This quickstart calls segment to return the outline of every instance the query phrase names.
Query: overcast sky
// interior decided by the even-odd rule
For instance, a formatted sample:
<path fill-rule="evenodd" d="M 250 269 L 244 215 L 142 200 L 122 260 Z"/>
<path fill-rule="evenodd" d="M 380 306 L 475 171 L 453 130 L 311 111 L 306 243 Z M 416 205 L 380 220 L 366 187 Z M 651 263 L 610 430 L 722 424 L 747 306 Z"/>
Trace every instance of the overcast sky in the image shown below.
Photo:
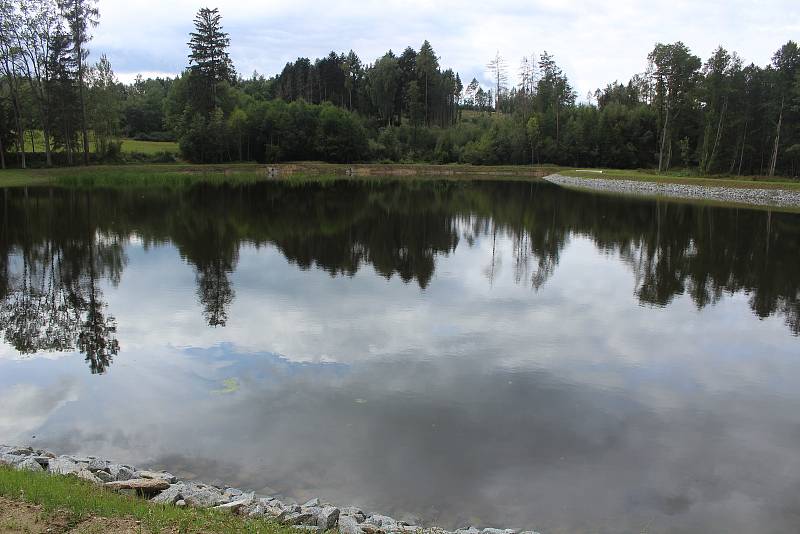
<path fill-rule="evenodd" d="M 101 19 L 92 44 L 93 54 L 107 53 L 120 79 L 127 82 L 137 75 L 176 74 L 186 65 L 187 39 L 196 10 L 205 5 L 220 8 L 225 29 L 231 34 L 231 55 L 239 73 L 249 75 L 254 69 L 271 76 L 299 56 L 318 58 L 331 51 L 355 50 L 364 63 L 370 63 L 390 48 L 399 54 L 408 44 L 417 49 L 425 38 L 431 42 L 443 66 L 454 68 L 466 82 L 474 76 L 487 85 L 490 78 L 484 66 L 497 50 L 506 58 L 512 81 L 516 75 L 521 57 L 546 50 L 553 54 L 583 100 L 587 92 L 615 80 L 625 81 L 646 67 L 646 57 L 654 43 L 681 40 L 705 60 L 717 45 L 736 51 L 747 61 L 765 65 L 779 46 L 790 39 L 800 40 L 800 10 L 795 0 L 746 1 L 734 0 L 566 1 L 562 0 L 438 1 L 349 1 L 276 0 L 262 1 L 222 0 L 206 3 L 195 0 L 100 0 Z"/>

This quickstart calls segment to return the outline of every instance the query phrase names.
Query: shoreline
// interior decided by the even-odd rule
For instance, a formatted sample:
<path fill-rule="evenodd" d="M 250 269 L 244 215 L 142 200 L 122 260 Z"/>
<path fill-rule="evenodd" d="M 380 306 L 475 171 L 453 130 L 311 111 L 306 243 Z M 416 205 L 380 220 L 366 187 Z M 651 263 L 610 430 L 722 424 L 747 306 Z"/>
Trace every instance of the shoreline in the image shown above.
<path fill-rule="evenodd" d="M 215 510 L 229 512 L 251 519 L 261 518 L 303 531 L 319 534 L 334 529 L 343 534 L 539 534 L 531 530 L 466 527 L 451 531 L 433 526 L 414 525 L 377 513 L 367 513 L 355 506 L 338 506 L 313 498 L 303 504 L 282 501 L 277 495 L 267 496 L 226 485 L 222 487 L 195 481 L 184 481 L 168 472 L 143 469 L 93 456 L 57 455 L 45 449 L 0 445 L 0 465 L 7 465 L 16 470 L 55 475 L 71 475 L 108 490 L 139 496 L 154 504 Z"/>
<path fill-rule="evenodd" d="M 559 173 L 555 173 L 543 177 L 544 181 L 563 187 L 586 192 L 595 192 L 630 195 L 640 197 L 657 197 L 688 201 L 696 200 L 728 203 L 755 207 L 800 208 L 800 191 L 792 189 L 748 187 L 731 187 L 711 185 L 684 184 L 672 182 L 659 182 L 616 178 L 567 176 Z"/>

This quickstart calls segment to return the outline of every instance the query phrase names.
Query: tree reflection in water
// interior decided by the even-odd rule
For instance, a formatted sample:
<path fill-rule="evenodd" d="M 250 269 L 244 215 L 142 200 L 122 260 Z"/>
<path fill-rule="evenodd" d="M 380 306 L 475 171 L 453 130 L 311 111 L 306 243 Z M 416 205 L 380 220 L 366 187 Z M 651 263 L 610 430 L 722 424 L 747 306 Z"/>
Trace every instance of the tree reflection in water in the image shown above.
<path fill-rule="evenodd" d="M 616 255 L 632 268 L 638 300 L 647 305 L 666 306 L 678 295 L 689 294 L 698 309 L 713 304 L 727 294 L 746 292 L 752 311 L 759 317 L 782 315 L 792 332 L 800 335 L 800 272 L 795 263 L 800 254 L 800 215 L 635 199 L 572 192 L 546 183 L 426 181 L 389 181 L 298 183 L 265 182 L 238 186 L 199 183 L 188 187 L 95 189 L 71 188 L 4 188 L 0 259 L 0 322 L 5 340 L 21 353 L 80 350 L 94 373 L 103 373 L 120 350 L 115 319 L 105 303 L 101 284 L 117 287 L 126 264 L 125 246 L 134 235 L 146 247 L 171 242 L 195 271 L 198 300 L 207 325 L 224 328 L 236 294 L 231 280 L 242 245 L 274 246 L 299 269 L 319 268 L 335 276 L 353 276 L 365 264 L 387 279 L 395 275 L 424 289 L 432 282 L 438 256 L 451 254 L 461 243 L 472 248 L 483 239 L 510 238 L 512 249 L 508 263 L 515 281 L 539 290 L 555 272 L 561 253 L 572 236 L 588 237 L 604 253 Z M 485 270 L 490 280 L 501 275 L 502 259 L 494 248 Z"/>

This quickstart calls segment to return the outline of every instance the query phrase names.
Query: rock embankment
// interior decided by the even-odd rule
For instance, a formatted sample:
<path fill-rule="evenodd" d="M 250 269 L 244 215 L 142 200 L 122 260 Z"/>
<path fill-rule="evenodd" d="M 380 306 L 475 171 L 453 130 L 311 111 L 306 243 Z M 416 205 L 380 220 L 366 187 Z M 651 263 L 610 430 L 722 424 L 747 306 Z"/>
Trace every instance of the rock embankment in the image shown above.
<path fill-rule="evenodd" d="M 648 196 L 659 196 L 690 200 L 709 200 L 745 204 L 757 206 L 790 207 L 800 207 L 800 191 L 787 189 L 772 189 L 741 187 L 707 186 L 690 184 L 664 183 L 618 179 L 572 177 L 558 174 L 550 174 L 543 179 L 558 185 L 587 190 Z"/>
<path fill-rule="evenodd" d="M 342 534 L 539 534 L 533 531 L 520 531 L 512 529 L 478 528 L 472 526 L 452 531 L 431 527 L 416 526 L 379 514 L 369 514 L 356 507 L 338 507 L 314 498 L 302 504 L 285 502 L 274 496 L 263 496 L 231 487 L 222 487 L 191 481 L 183 481 L 168 472 L 138 469 L 130 465 L 116 463 L 92 456 L 56 455 L 46 450 L 0 445 L 0 463 L 20 470 L 65 475 L 72 475 L 112 490 L 138 495 L 155 503 L 185 507 L 211 508 L 253 518 L 263 517 L 302 530 L 319 533 L 335 528 Z"/>

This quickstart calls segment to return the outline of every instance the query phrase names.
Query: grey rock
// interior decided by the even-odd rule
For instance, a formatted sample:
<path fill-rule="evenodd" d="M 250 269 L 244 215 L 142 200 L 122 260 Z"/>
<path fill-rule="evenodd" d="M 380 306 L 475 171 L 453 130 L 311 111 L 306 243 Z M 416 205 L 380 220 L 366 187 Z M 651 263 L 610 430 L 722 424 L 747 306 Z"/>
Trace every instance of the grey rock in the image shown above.
<path fill-rule="evenodd" d="M 298 530 L 310 532 L 321 532 L 321 530 L 319 527 L 310 525 L 295 525 L 293 529 Z"/>
<path fill-rule="evenodd" d="M 192 484 L 188 486 L 183 494 L 183 499 L 189 507 L 206 508 L 217 506 L 228 501 L 219 490 L 210 486 Z"/>
<path fill-rule="evenodd" d="M 109 473 L 101 470 L 99 471 L 94 472 L 94 475 L 104 483 L 109 482 L 111 482 L 115 480 L 113 476 Z"/>
<path fill-rule="evenodd" d="M 396 520 L 388 516 L 377 514 L 373 514 L 367 518 L 365 522 L 379 527 L 388 528 L 392 526 L 397 524 Z"/>
<path fill-rule="evenodd" d="M 183 491 L 187 488 L 185 484 L 179 483 L 177 484 L 173 484 L 151 499 L 151 502 L 165 504 L 175 504 L 177 501 L 182 500 Z"/>
<path fill-rule="evenodd" d="M 44 468 L 35 459 L 30 457 L 26 457 L 26 458 L 17 464 L 16 469 L 36 472 L 43 472 Z"/>
<path fill-rule="evenodd" d="M 187 505 L 186 501 L 182 499 L 176 501 L 175 506 L 178 507 L 186 507 Z"/>
<path fill-rule="evenodd" d="M 338 529 L 340 534 L 363 534 L 360 524 L 356 520 L 354 516 L 348 515 L 344 516 L 340 515 L 338 523 Z"/>
<path fill-rule="evenodd" d="M 244 493 L 241 489 L 229 487 L 224 490 L 224 495 L 232 497 L 237 497 L 243 494 Z"/>
<path fill-rule="evenodd" d="M 339 519 L 340 511 L 338 508 L 331 506 L 324 506 L 315 514 L 316 520 L 316 524 L 322 531 L 328 530 L 334 527 Z"/>
<path fill-rule="evenodd" d="M 26 448 L 18 447 L 13 447 L 6 451 L 7 454 L 18 456 L 25 456 L 34 454 L 34 450 L 30 447 L 24 447 Z"/>
<path fill-rule="evenodd" d="M 74 475 L 79 478 L 87 481 L 97 485 L 101 485 L 104 483 L 103 480 L 98 477 L 94 474 L 87 468 L 82 468 Z"/>
<path fill-rule="evenodd" d="M 118 489 L 135 490 L 142 493 L 153 494 L 167 489 L 171 486 L 168 482 L 162 479 L 151 479 L 140 478 L 136 479 L 131 479 L 123 481 L 115 481 L 106 483 L 105 487 L 112 489 Z"/>
<path fill-rule="evenodd" d="M 361 523 L 366 520 L 366 516 L 364 512 L 359 508 L 350 506 L 351 507 L 345 507 L 340 509 L 340 516 L 346 516 L 351 517 L 355 519 L 357 523 Z"/>
<path fill-rule="evenodd" d="M 174 475 L 166 472 L 161 472 L 145 470 L 135 472 L 138 478 L 158 479 L 166 480 L 170 484 L 176 483 L 177 479 Z"/>
<path fill-rule="evenodd" d="M 360 524 L 360 528 L 364 534 L 385 534 L 386 531 L 382 528 L 372 523 L 365 522 Z M 390 526 L 396 527 L 397 525 L 395 524 Z"/>
<path fill-rule="evenodd" d="M 65 457 L 59 457 L 50 460 L 48 464 L 48 472 L 55 474 L 65 475 L 77 473 L 80 468 L 78 464 L 69 458 Z"/>
<path fill-rule="evenodd" d="M 134 478 L 134 474 L 133 470 L 125 466 L 118 464 L 110 464 L 107 469 L 110 474 L 114 477 L 114 480 L 119 481 L 129 480 Z"/>
<path fill-rule="evenodd" d="M 504 529 L 490 528 L 486 528 L 481 531 L 481 534 L 517 534 L 517 531 L 513 529 Z"/>
<path fill-rule="evenodd" d="M 239 514 L 248 517 L 252 518 L 263 517 L 263 506 L 256 502 L 244 506 L 239 510 Z"/>
<path fill-rule="evenodd" d="M 92 458 L 88 463 L 88 469 L 93 472 L 102 470 L 106 470 L 108 463 L 107 461 L 95 458 Z"/>
<path fill-rule="evenodd" d="M 480 534 L 480 530 L 473 526 L 469 527 L 455 530 L 454 534 Z"/>
<path fill-rule="evenodd" d="M 254 502 L 254 493 L 248 493 L 240 496 L 240 498 L 234 501 L 222 504 L 214 507 L 216 509 L 226 511 L 236 512 L 240 510 L 244 507 L 249 505 Z"/>
<path fill-rule="evenodd" d="M 21 457 L 12 455 L 5 453 L 0 453 L 0 465 L 14 466 L 21 461 Z"/>
<path fill-rule="evenodd" d="M 596 190 L 627 194 L 651 196 L 670 197 L 685 199 L 706 199 L 754 205 L 795 207 L 800 206 L 800 191 L 785 189 L 741 188 L 669 183 L 658 183 L 634 180 L 611 179 L 596 177 L 575 177 L 553 174 L 543 178 L 545 180 L 558 185 L 586 190 Z"/>
<path fill-rule="evenodd" d="M 307 508 L 314 507 L 318 507 L 320 506 L 320 502 L 319 498 L 314 498 L 309 500 L 304 504 L 301 506 Z"/>
<path fill-rule="evenodd" d="M 309 513 L 299 512 L 293 512 L 286 515 L 281 521 L 282 524 L 289 526 L 296 525 L 307 524 L 314 519 L 313 515 Z"/>
<path fill-rule="evenodd" d="M 44 455 L 39 455 L 31 457 L 44 468 L 46 468 L 49 464 L 51 457 Z"/>

